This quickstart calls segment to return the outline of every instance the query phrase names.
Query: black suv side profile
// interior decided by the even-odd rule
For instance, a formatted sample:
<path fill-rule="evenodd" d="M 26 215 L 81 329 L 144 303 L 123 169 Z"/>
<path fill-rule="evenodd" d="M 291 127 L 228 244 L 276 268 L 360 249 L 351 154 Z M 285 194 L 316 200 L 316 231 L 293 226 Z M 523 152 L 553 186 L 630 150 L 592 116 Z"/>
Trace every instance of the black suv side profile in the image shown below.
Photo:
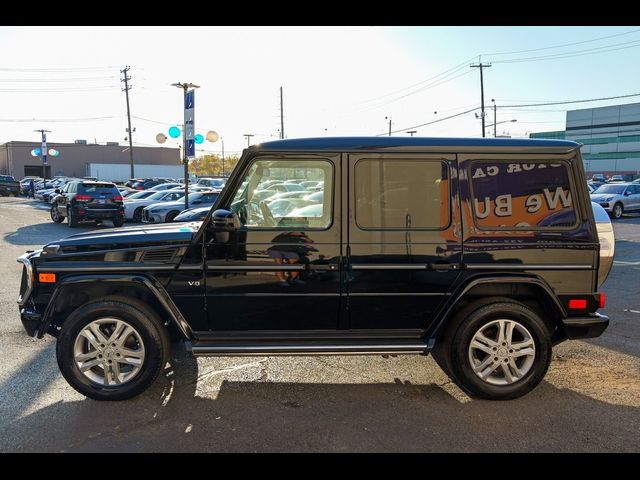
<path fill-rule="evenodd" d="M 432 354 L 444 371 L 469 395 L 489 399 L 511 399 L 524 395 L 541 382 L 550 364 L 552 346 L 565 340 L 598 336 L 607 328 L 608 318 L 595 312 L 604 306 L 604 294 L 597 291 L 608 275 L 613 259 L 613 231 L 606 213 L 595 218 L 586 183 L 579 144 L 565 140 L 355 137 L 273 141 L 247 148 L 221 194 L 204 221 L 140 226 L 75 235 L 49 244 L 18 259 L 24 266 L 18 303 L 23 324 L 28 336 L 56 336 L 58 365 L 67 381 L 82 394 L 98 400 L 124 400 L 139 394 L 152 384 L 169 358 L 171 334 L 183 340 L 194 355 Z M 273 182 L 298 182 L 302 189 L 288 195 L 288 206 L 275 209 L 275 199 L 257 193 Z M 319 186 L 307 194 L 305 185 Z"/>
<path fill-rule="evenodd" d="M 61 189 L 54 190 L 56 195 L 52 202 L 50 214 L 52 221 L 60 224 L 67 217 L 69 227 L 74 228 L 82 221 L 93 221 L 112 220 L 115 227 L 121 227 L 124 222 L 124 209 L 123 198 L 120 192 L 113 183 L 92 181 L 73 181 L 68 183 Z"/>

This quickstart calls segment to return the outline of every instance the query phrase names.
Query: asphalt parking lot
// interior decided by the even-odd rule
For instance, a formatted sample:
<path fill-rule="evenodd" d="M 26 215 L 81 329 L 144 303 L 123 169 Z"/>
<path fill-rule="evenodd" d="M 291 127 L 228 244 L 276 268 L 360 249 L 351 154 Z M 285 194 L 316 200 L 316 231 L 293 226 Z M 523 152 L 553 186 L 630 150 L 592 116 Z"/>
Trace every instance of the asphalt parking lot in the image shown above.
<path fill-rule="evenodd" d="M 70 230 L 65 223 L 54 224 L 40 202 L 4 197 L 0 199 L 0 415 L 0 452 L 87 452 L 205 451 L 210 452 L 327 452 L 544 451 L 581 452 L 640 451 L 640 216 L 627 216 L 614 223 L 616 234 L 616 262 L 603 290 L 608 294 L 606 313 L 613 322 L 603 336 L 594 340 L 566 342 L 554 348 L 552 365 L 542 385 L 524 398 L 506 402 L 472 400 L 451 383 L 430 357 L 266 357 L 192 358 L 178 348 L 164 374 L 147 393 L 126 402 L 94 402 L 75 392 L 60 375 L 56 362 L 54 338 L 36 340 L 24 334 L 15 301 L 19 287 L 21 266 L 14 260 L 27 249 L 40 248 L 44 243 L 94 226 Z"/>

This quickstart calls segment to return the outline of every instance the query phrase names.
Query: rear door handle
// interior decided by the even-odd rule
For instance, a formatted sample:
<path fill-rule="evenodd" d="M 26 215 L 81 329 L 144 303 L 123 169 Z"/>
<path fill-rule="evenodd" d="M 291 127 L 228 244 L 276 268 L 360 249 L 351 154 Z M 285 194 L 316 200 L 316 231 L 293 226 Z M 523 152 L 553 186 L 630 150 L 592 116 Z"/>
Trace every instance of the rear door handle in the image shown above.
<path fill-rule="evenodd" d="M 323 264 L 319 265 L 313 264 L 309 264 L 308 268 L 309 270 L 324 271 L 336 271 L 339 269 L 337 264 Z"/>
<path fill-rule="evenodd" d="M 458 270 L 460 265 L 456 264 L 430 264 L 429 267 L 433 270 L 440 270 L 444 271 L 451 270 Z"/>

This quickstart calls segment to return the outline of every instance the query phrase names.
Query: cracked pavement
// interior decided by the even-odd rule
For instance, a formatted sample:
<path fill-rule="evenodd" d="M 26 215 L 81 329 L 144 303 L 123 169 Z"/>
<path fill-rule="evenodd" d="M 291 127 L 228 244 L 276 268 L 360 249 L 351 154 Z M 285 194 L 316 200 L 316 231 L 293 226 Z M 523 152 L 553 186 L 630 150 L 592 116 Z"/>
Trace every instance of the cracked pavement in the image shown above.
<path fill-rule="evenodd" d="M 157 452 L 190 451 L 217 452 L 294 452 L 571 451 L 640 451 L 640 279 L 640 216 L 628 216 L 615 223 L 617 262 L 604 287 L 608 297 L 605 311 L 612 319 L 609 329 L 597 340 L 565 342 L 555 348 L 550 370 L 540 386 L 522 399 L 504 402 L 472 400 L 459 390 L 429 357 L 414 356 L 272 357 L 228 357 L 195 359 L 176 345 L 171 361 L 157 382 L 146 393 L 127 402 L 97 402 L 84 398 L 67 385 L 57 369 L 54 338 L 39 340 L 27 337 L 21 326 L 16 303 L 21 267 L 14 260 L 26 250 L 71 233 L 66 224 L 54 225 L 45 210 L 33 208 L 25 199 L 0 198 L 0 267 L 3 274 L 0 297 L 0 452 Z"/>

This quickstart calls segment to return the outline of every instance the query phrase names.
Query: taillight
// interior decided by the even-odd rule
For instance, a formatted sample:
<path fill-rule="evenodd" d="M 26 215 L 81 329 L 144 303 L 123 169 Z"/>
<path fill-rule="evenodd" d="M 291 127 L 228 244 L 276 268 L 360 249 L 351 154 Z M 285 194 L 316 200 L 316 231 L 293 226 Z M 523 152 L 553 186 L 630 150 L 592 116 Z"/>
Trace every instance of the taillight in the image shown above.
<path fill-rule="evenodd" d="M 119 195 L 115 196 L 113 198 L 114 201 L 121 201 L 119 202 L 123 201 L 123 197 Z"/>
<path fill-rule="evenodd" d="M 587 300 L 585 299 L 570 299 L 568 305 L 570 310 L 571 309 L 586 309 L 587 307 Z"/>
<path fill-rule="evenodd" d="M 75 200 L 78 201 L 91 201 L 92 199 L 92 197 L 88 195 L 82 195 L 80 194 L 75 196 Z"/>
<path fill-rule="evenodd" d="M 598 308 L 605 308 L 606 302 L 606 297 L 605 293 L 601 293 L 603 292 L 599 293 L 599 301 Z"/>
<path fill-rule="evenodd" d="M 144 190 L 143 186 L 138 186 L 134 188 L 138 189 L 136 190 Z"/>

